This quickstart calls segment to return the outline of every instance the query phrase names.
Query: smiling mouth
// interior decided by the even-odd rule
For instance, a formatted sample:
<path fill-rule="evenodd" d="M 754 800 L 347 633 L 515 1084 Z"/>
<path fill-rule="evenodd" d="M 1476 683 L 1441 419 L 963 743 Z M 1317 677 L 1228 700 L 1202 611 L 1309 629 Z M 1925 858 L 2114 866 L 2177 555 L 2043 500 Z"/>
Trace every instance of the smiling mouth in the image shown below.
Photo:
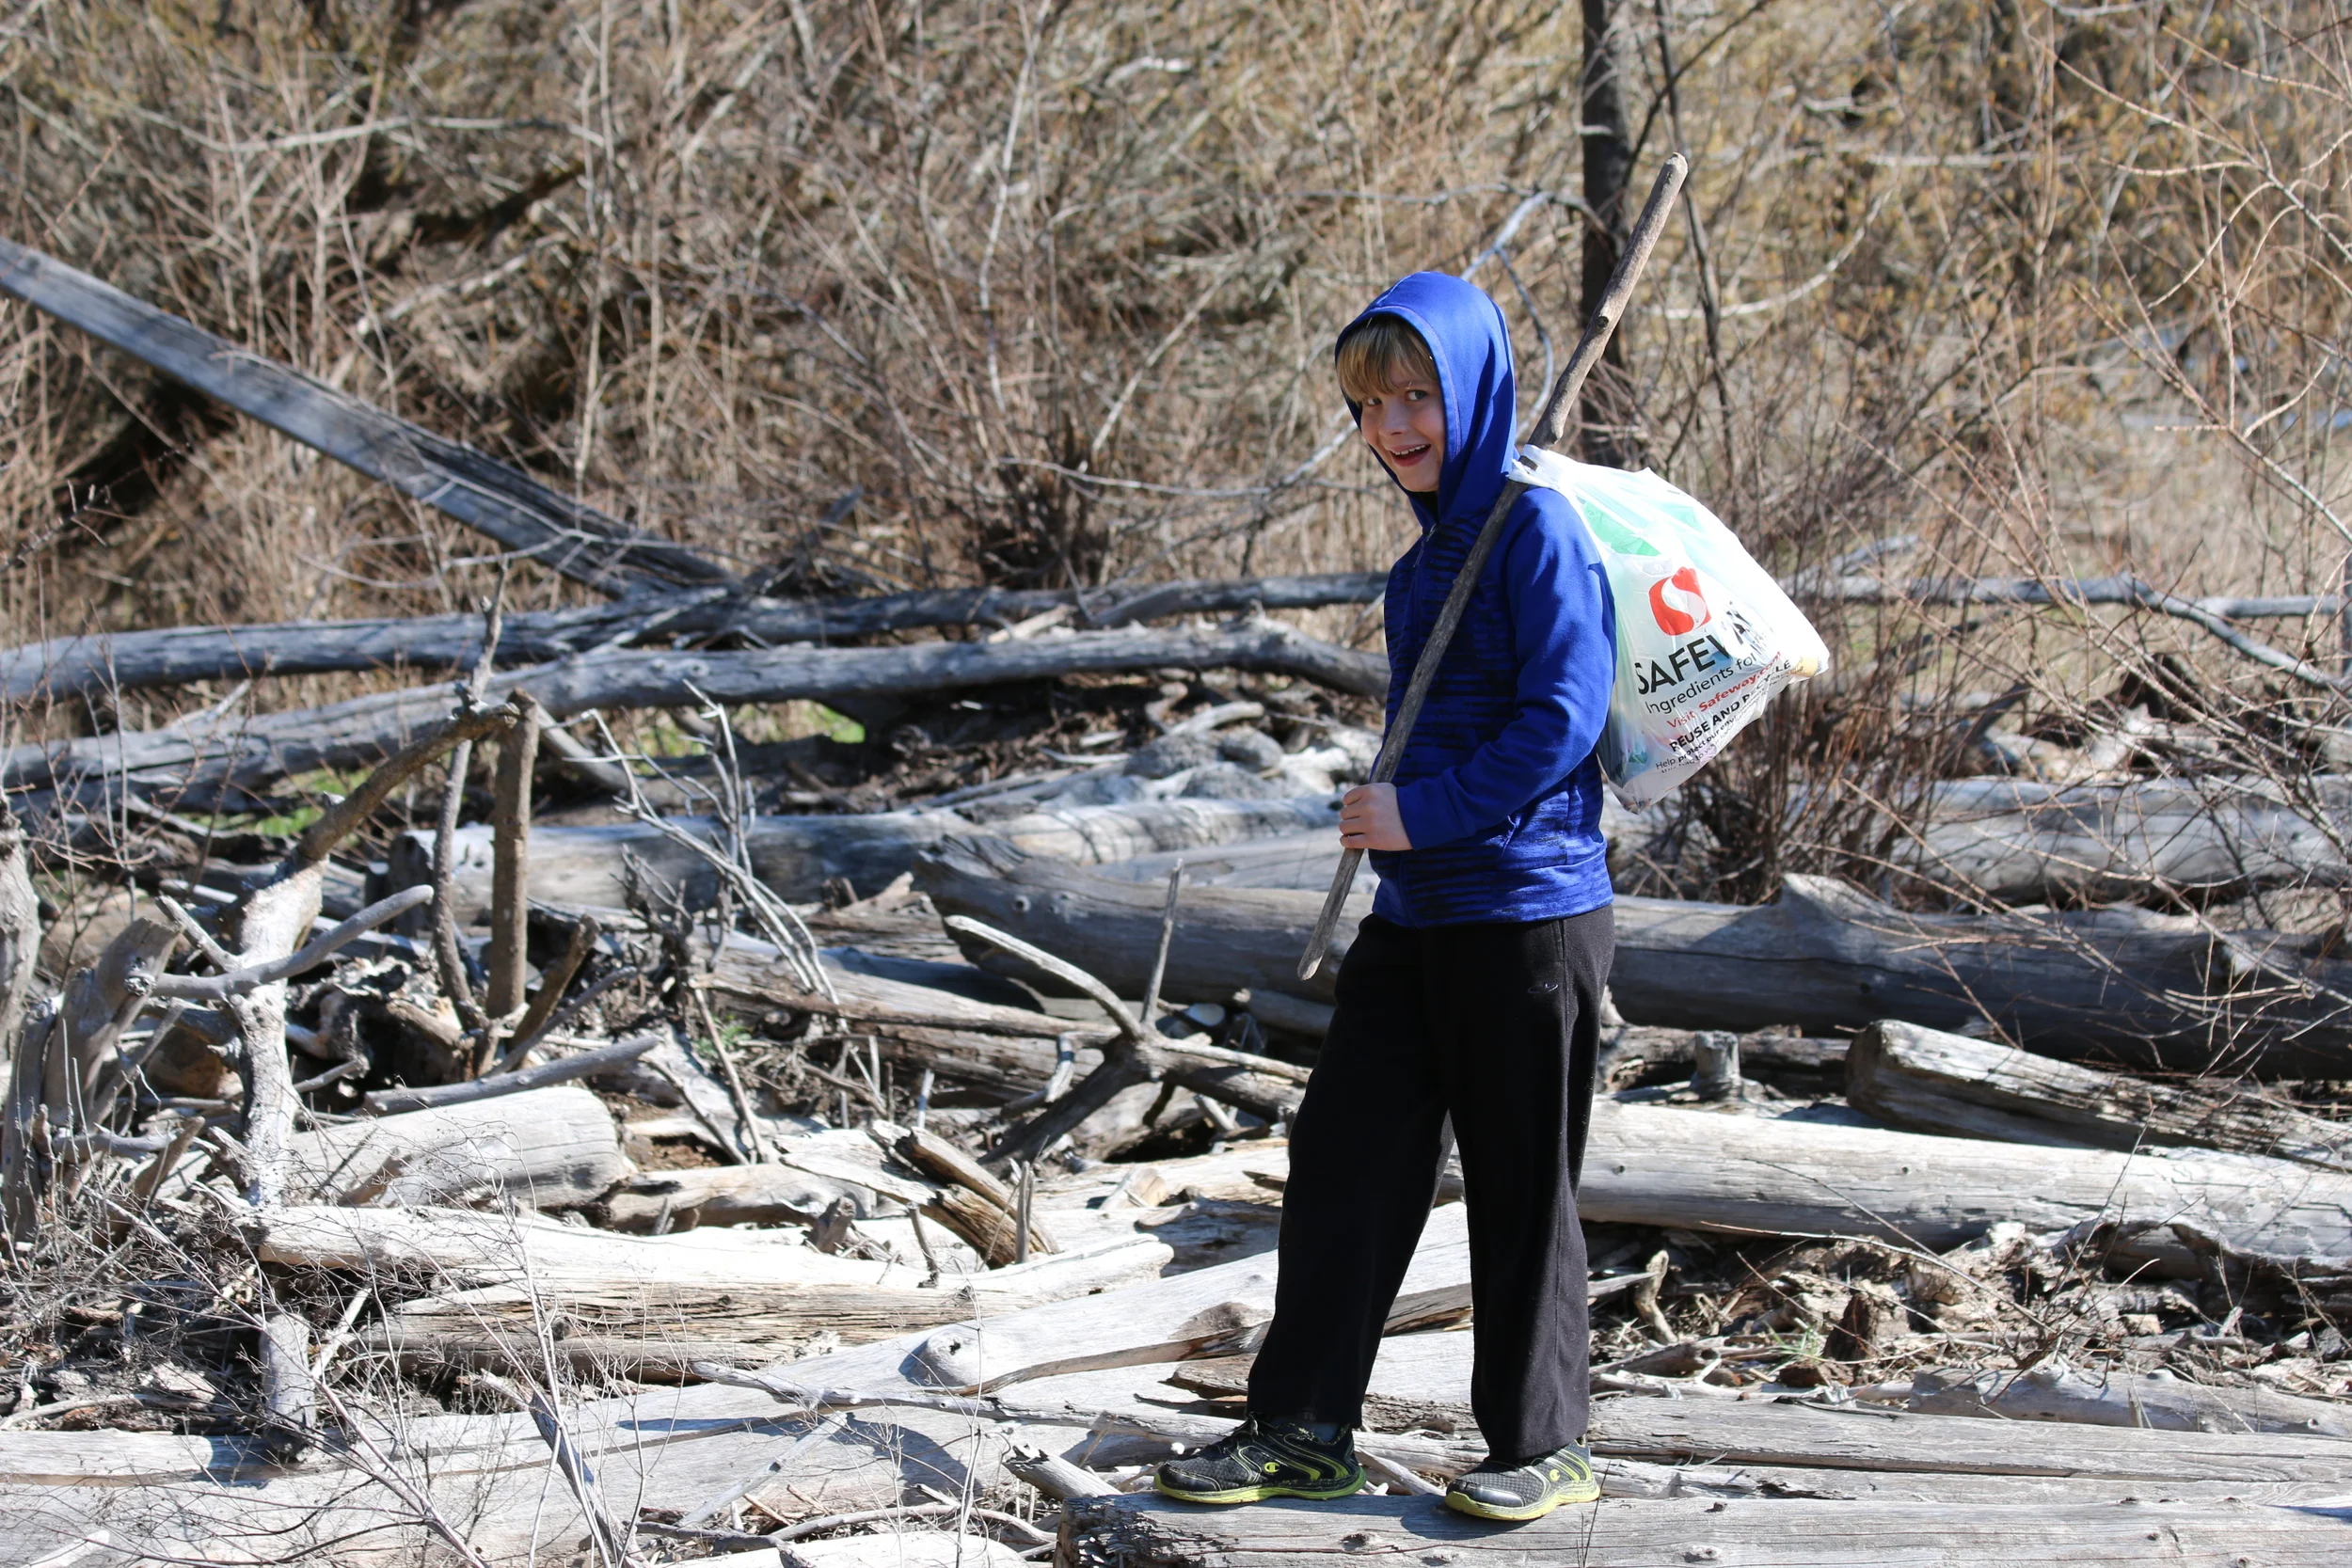
<path fill-rule="evenodd" d="M 1401 466 L 1410 466 L 1418 463 L 1431 452 L 1433 444 L 1423 443 L 1402 451 L 1391 451 L 1389 454 L 1391 463 Z"/>

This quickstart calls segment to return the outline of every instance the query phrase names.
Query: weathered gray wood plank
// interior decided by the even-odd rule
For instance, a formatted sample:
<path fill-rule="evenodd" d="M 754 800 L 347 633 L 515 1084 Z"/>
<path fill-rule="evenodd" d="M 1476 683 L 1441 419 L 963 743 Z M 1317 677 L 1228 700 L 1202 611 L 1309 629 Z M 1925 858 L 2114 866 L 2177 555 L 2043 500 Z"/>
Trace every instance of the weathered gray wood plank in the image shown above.
<path fill-rule="evenodd" d="M 2208 1503 L 1968 1507 L 1852 1500 L 1723 1499 L 1616 1500 L 1568 1508 L 1530 1525 L 1502 1528 L 1455 1515 L 1434 1497 L 1355 1497 L 1337 1504 L 1276 1503 L 1216 1511 L 1141 1495 L 1070 1501 L 1057 1560 L 1067 1568 L 1127 1568 L 1145 1563 L 1179 1568 L 1274 1568 L 1326 1555 L 1333 1559 L 1582 1568 L 1656 1568 L 1659 1564 L 1706 1563 L 1733 1568 L 1967 1568 L 2003 1561 L 2119 1564 L 2160 1560 L 2209 1568 L 2300 1568 L 2340 1563 L 2352 1541 L 2352 1510 Z"/>

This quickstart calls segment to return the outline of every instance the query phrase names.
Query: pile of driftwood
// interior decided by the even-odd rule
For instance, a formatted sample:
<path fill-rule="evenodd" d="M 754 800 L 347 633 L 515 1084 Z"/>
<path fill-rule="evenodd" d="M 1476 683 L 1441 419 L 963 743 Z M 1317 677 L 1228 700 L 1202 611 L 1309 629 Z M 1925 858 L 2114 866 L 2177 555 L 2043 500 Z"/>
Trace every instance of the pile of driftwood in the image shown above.
<path fill-rule="evenodd" d="M 337 837 L 441 751 L 495 743 L 501 782 L 526 780 L 534 717 L 511 704 L 465 712 L 392 761 L 237 894 L 163 893 L 29 1021 L 15 1058 L 5 1159 L 17 1393 L 0 1421 L 0 1496 L 26 1525 L 10 1560 L 199 1556 L 661 1560 L 1190 1561 L 1256 1552 L 1443 1551 L 1472 1537 L 1428 1495 L 1483 1453 L 1468 1406 L 1472 1321 L 1459 1188 L 1443 1182 L 1374 1377 L 1362 1443 L 1379 1487 L 1347 1505 L 1206 1513 L 1154 1502 L 1149 1466 L 1233 1420 L 1272 1296 L 1285 1139 L 1329 1005 L 1285 975 L 1336 851 L 1312 801 L 1015 802 L 992 823 L 908 812 L 910 870 L 869 896 L 789 901 L 761 875 L 762 856 L 822 865 L 825 845 L 766 840 L 723 811 L 688 826 L 655 813 L 601 842 L 612 902 L 547 899 L 524 788 L 501 788 L 477 903 L 449 835 L 412 857 L 421 879 L 335 922 L 317 914 Z M 2352 1438 L 2352 1130 L 2241 1079 L 2138 1075 L 2069 1059 L 2173 1037 L 2064 988 L 2112 942 L 2153 998 L 2165 929 L 1924 917 L 1804 884 L 1753 911 L 1627 900 L 1605 1085 L 1585 1168 L 1604 1503 L 1530 1528 L 1563 1552 L 1603 1539 L 1632 1562 L 1799 1541 L 1821 1562 L 1963 1562 L 2049 1534 L 2119 1553 L 2153 1533 L 2198 1560 L 2340 1561 Z M 35 940 L 19 842 L 0 872 L 15 955 Z M 2341 1052 L 2322 1019 L 2271 1039 L 2256 1065 Z M 1195 730 L 1171 709 L 1162 739 L 1264 734 L 1214 706 Z M 1988 1037 L 1989 1020 L 2036 1038 L 2034 1053 Z"/>
<path fill-rule="evenodd" d="M 1459 1185 L 1443 1180 L 1374 1375 L 1362 1446 L 1378 1485 L 1344 1505 L 1204 1513 L 1138 1496 L 1155 1461 L 1227 1430 L 1271 1306 L 1287 1130 L 1330 1017 L 1330 975 L 1294 973 L 1335 859 L 1336 793 L 1369 767 L 1384 664 L 1263 613 L 1376 598 L 1372 574 L 1077 592 L 958 590 L 798 602 L 31 253 L 0 244 L 0 285 L 612 599 L 566 611 L 82 636 L 0 652 L 10 701 L 394 665 L 462 675 L 315 709 L 255 715 L 231 700 L 159 726 L 24 741 L 0 755 L 0 1044 L 9 1060 L 0 1153 L 0 1501 L 12 1524 L 0 1561 L 456 1560 L 464 1561 L 1164 1562 L 1375 1551 L 1446 1562 L 1486 1539 L 1428 1495 L 1484 1453 L 1468 1407 L 1472 1317 Z M 1977 1564 L 2000 1552 L 2303 1563 L 2344 1560 L 2352 1450 L 2352 1126 L 2325 1114 L 2352 1068 L 2352 966 L 2326 941 L 2092 899 L 2342 884 L 2341 783 L 2132 777 L 2081 747 L 1992 777 L 1939 781 L 1885 835 L 1887 868 L 1949 895 L 1900 904 L 1805 877 L 1762 906 L 1623 898 L 1604 1090 L 1584 1170 L 1604 1501 L 1508 1536 L 1512 1551 L 1583 1560 Z M 866 723 L 854 767 L 812 739 L 750 745 L 730 713 L 806 696 Z M 653 708 L 699 739 L 696 756 L 634 754 L 612 726 Z M 116 879 L 108 896 L 50 910 L 32 873 L 97 862 Z M 1611 812 L 1613 860 L 1638 866 L 1685 822 Z M 2178 601 L 2131 582 L 2108 596 L 2214 623 L 2285 609 Z M 1942 584 L 1954 602 L 2036 602 L 2025 585 Z M 1893 594 L 1845 562 L 1808 593 Z"/>

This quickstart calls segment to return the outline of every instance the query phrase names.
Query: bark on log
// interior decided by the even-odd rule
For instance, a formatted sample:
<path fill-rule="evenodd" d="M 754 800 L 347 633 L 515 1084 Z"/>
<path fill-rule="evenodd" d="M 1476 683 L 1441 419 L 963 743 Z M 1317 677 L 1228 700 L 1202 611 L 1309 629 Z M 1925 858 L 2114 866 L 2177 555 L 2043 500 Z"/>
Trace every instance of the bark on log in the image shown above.
<path fill-rule="evenodd" d="M 16 297 L 368 476 L 381 481 L 563 574 L 615 595 L 660 584 L 731 584 L 732 576 L 691 549 L 643 534 L 464 444 L 446 439 L 165 312 L 40 252 L 0 239 L 0 292 Z"/>
<path fill-rule="evenodd" d="M 1173 667 L 1277 672 L 1367 696 L 1385 690 L 1386 662 L 1304 636 L 1276 622 L 1230 631 L 1114 630 L 1006 643 L 938 642 L 850 649 L 779 648 L 732 652 L 603 651 L 491 678 L 484 702 L 527 692 L 560 721 L 597 708 L 680 708 L 710 700 L 731 705 L 938 691 L 1094 673 Z M 126 777 L 133 784 L 259 788 L 295 772 L 373 762 L 387 755 L 421 728 L 445 718 L 451 704 L 446 685 L 372 695 L 317 708 L 263 715 L 224 714 L 202 724 L 14 747 L 0 760 L 0 784 L 64 787 L 84 781 Z"/>
<path fill-rule="evenodd" d="M 2032 1144 L 2132 1149 L 2145 1145 L 2199 1147 L 2257 1154 L 2352 1173 L 2352 1126 L 2314 1117 L 2225 1082 L 2156 1083 L 2035 1055 L 2000 1044 L 1883 1020 L 1856 1035 L 1846 1055 L 1845 1092 L 1853 1106 L 1892 1126 L 1945 1135 Z"/>
<path fill-rule="evenodd" d="M 1976 1568 L 2000 1560 L 2100 1563 L 2145 1560 L 2151 1541 L 2161 1541 L 2167 1559 L 2207 1568 L 2235 1568 L 2253 1560 L 2284 1568 L 2315 1568 L 2339 1561 L 2352 1511 L 2253 1505 L 2141 1503 L 2131 1506 L 1984 1506 L 1960 1511 L 1943 1505 L 1785 1499 L 1610 1500 L 1565 1510 L 1502 1533 L 1450 1511 L 1438 1498 L 1359 1497 L 1338 1504 L 1276 1503 L 1217 1513 L 1149 1496 L 1077 1499 L 1066 1504 L 1057 1561 L 1070 1568 L 1127 1568 L 1136 1563 L 1200 1564 L 1204 1568 L 1288 1568 L 1327 1554 L 1335 1562 L 1371 1552 L 1425 1560 L 1614 1564 L 1720 1561 L 1762 1568 Z"/>
<path fill-rule="evenodd" d="M 288 1196 L 294 1203 L 429 1203 L 487 1188 L 534 1207 L 552 1209 L 590 1204 L 632 1174 L 609 1112 L 592 1092 L 575 1085 L 559 1085 L 440 1109 L 414 1110 L 294 1133 L 287 1148 Z"/>
<path fill-rule="evenodd" d="M 2122 909 L 1980 916 L 1903 912 L 1825 879 L 1789 876 L 1774 904 L 1755 907 L 1619 896 L 1612 994 L 1629 1021 L 1674 1027 L 1740 1031 L 1791 1024 L 1815 1037 L 1860 1028 L 1885 1017 L 1948 1030 L 1984 1015 L 2027 1048 L 2056 1056 L 2181 1071 L 2298 1078 L 2352 1076 L 2352 1010 L 2334 999 L 2352 996 L 2352 964 L 2324 956 L 2321 940 L 2249 930 L 2216 936 L 2197 920 Z M 1140 990 L 1156 944 L 1160 894 L 978 840 L 945 844 L 919 862 L 917 879 L 943 913 L 966 913 L 1070 958 L 1131 995 Z M 1236 988 L 1303 992 L 1328 1002 L 1335 963 L 1310 983 L 1295 978 L 1295 956 L 1320 904 L 1314 894 L 1212 886 L 1189 895 L 1168 961 L 1166 993 L 1173 1000 L 1227 1001 Z M 1333 952 L 1340 955 L 1370 901 L 1352 899 Z M 1020 973 L 1012 962 L 975 947 L 968 957 L 1001 973 Z"/>
<path fill-rule="evenodd" d="M 2022 1372 L 1973 1369 L 1924 1370 L 1915 1374 L 1911 1409 L 1933 1414 L 2185 1432 L 2292 1433 L 2341 1439 L 2352 1438 L 2352 1408 L 2338 1402 L 2300 1398 L 2265 1387 L 2206 1386 L 2169 1376 L 2117 1370 L 2076 1370 L 2058 1361 L 2044 1361 Z"/>
<path fill-rule="evenodd" d="M 1044 809 L 992 823 L 985 832 L 1031 854 L 1084 863 L 1119 863 L 1135 853 L 1236 843 L 1313 828 L 1336 831 L 1337 806 L 1328 796 L 1270 800 L 1184 800 Z M 747 839 L 755 873 L 780 896 L 795 901 L 815 900 L 829 878 L 848 878 L 857 889 L 879 889 L 913 868 L 919 854 L 951 836 L 983 831 L 953 810 L 918 808 L 897 812 L 823 816 L 755 817 Z M 652 827 L 630 823 L 588 827 L 542 827 L 533 835 L 529 898 L 537 903 L 573 909 L 625 908 L 623 851 L 698 900 L 716 893 L 716 876 L 707 863 Z M 455 904 L 460 924 L 478 922 L 492 908 L 491 832 L 475 826 L 456 833 Z M 430 879 L 431 833 L 413 830 L 395 837 L 389 855 L 388 889 L 422 884 Z M 705 818 L 673 819 L 707 838 L 713 832 Z"/>
<path fill-rule="evenodd" d="M 0 650 L 0 697 L 12 700 L 217 680 L 394 669 L 421 672 L 470 669 L 481 650 L 482 617 L 469 613 L 422 617 L 183 627 L 81 635 Z M 506 615 L 495 658 L 500 668 L 546 663 L 646 638 L 740 639 L 756 646 L 837 641 L 914 629 L 1011 623 L 1074 601 L 1073 591 L 976 588 L 922 591 L 848 600 L 795 601 L 693 591 L 636 594 L 619 603 Z M 1311 576 L 1177 582 L 1148 588 L 1083 620 L 1097 630 L 1191 613 L 1310 608 L 1375 601 L 1386 584 L 1383 573 L 1338 573 Z"/>
<path fill-rule="evenodd" d="M 1778 1118 L 1605 1103 L 1596 1108 L 1578 1207 L 1588 1221 L 1765 1234 L 1881 1236 L 1940 1251 L 1970 1239 L 1998 1220 L 2015 1220 L 2035 1230 L 2056 1230 L 2102 1216 L 2129 1223 L 2185 1221 L 2231 1244 L 2259 1250 L 2337 1256 L 2352 1255 L 2352 1178 L 2280 1161 L 2217 1152 L 2165 1156 L 1992 1143 Z M 2185 1268 L 2185 1249 L 2166 1256 Z"/>

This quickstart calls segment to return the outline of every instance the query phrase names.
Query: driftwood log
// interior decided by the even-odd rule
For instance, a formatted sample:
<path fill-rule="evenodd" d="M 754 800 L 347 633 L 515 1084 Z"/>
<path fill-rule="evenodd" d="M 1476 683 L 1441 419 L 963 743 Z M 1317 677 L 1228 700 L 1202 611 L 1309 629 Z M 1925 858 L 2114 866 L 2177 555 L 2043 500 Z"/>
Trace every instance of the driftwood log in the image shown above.
<path fill-rule="evenodd" d="M 2352 1512 L 2254 1505 L 2144 1503 L 2128 1506 L 1950 1506 L 1851 1500 L 1735 1499 L 1601 1500 L 1502 1531 L 1451 1512 L 1437 1497 L 1356 1497 L 1340 1504 L 1275 1503 L 1217 1512 L 1147 1496 L 1073 1499 L 1065 1505 L 1057 1561 L 1072 1568 L 1124 1568 L 1136 1563 L 1199 1563 L 1229 1568 L 1274 1568 L 1328 1557 L 1337 1563 L 1375 1552 L 1412 1560 L 1470 1564 L 1727 1562 L 1764 1568 L 1974 1568 L 2000 1560 L 2116 1562 L 2145 1560 L 2153 1541 L 2173 1560 L 2222 1568 L 2249 1563 L 2314 1568 L 2339 1560 Z"/>
<path fill-rule="evenodd" d="M 1207 631 L 1108 630 L 1000 643 L 938 641 L 873 648 L 780 648 L 725 652 L 603 651 L 492 677 L 484 700 L 526 692 L 560 721 L 597 708 L 693 706 L 707 700 L 731 705 L 949 690 L 1092 673 L 1164 668 L 1234 669 L 1282 673 L 1374 697 L 1386 688 L 1385 661 L 1312 639 L 1273 621 L 1231 629 Z M 179 727 L 14 747 L 0 757 L 0 784 L 63 788 L 79 781 L 119 779 L 147 786 L 257 788 L 313 768 L 359 766 L 385 756 L 449 712 L 450 689 L 437 685 L 366 696 L 322 707 L 257 716 L 234 711 Z"/>
<path fill-rule="evenodd" d="M 428 1203 L 481 1193 L 502 1194 L 537 1208 L 557 1209 L 591 1204 L 634 1171 L 622 1150 L 611 1115 L 592 1092 L 576 1085 L 559 1085 L 496 1099 L 366 1118 L 294 1133 L 288 1142 L 286 1188 L 289 1201 L 299 1204 Z"/>
<path fill-rule="evenodd" d="M 2224 1081 L 2153 1082 L 2040 1056 L 2005 1045 L 1883 1020 L 1855 1036 L 1846 1054 L 1845 1093 L 1854 1107 L 1891 1126 L 1952 1136 L 2022 1143 L 2131 1149 L 2146 1146 L 2190 1146 L 2264 1155 L 2352 1172 L 2352 1125 L 2318 1117 Z"/>
<path fill-rule="evenodd" d="M 405 1304 L 388 1315 L 378 1344 L 403 1354 L 477 1363 L 532 1361 L 545 1323 L 558 1325 L 564 1354 L 579 1362 L 681 1376 L 697 1357 L 739 1365 L 768 1363 L 820 1332 L 858 1343 L 981 1313 L 990 1317 L 1071 1297 L 1087 1298 L 1152 1278 L 1172 1256 L 1167 1245 L 1136 1234 L 1022 1264 L 930 1282 L 923 1268 L 821 1253 L 787 1234 L 710 1228 L 666 1235 L 617 1236 L 525 1219 L 512 1224 L 461 1211 L 313 1210 L 286 1212 L 267 1227 L 256 1250 L 270 1260 L 315 1266 L 430 1270 L 453 1288 Z"/>
<path fill-rule="evenodd" d="M 2325 956 L 2321 940 L 2255 931 L 2217 934 L 2195 919 L 2124 909 L 1977 916 L 1904 912 L 1825 879 L 1790 876 L 1775 903 L 1752 907 L 1624 896 L 1617 899 L 1613 999 L 1629 1021 L 1682 1028 L 1741 1031 L 1788 1023 L 1819 1037 L 1893 1018 L 1946 1030 L 1986 1017 L 2015 1040 L 2051 1055 L 2166 1069 L 2304 1078 L 2352 1074 L 2351 964 Z M 1139 992 L 1156 945 L 1161 893 L 979 840 L 947 843 L 921 859 L 917 879 L 943 913 L 967 913 L 1069 958 L 1130 995 Z M 1318 907 L 1313 895 L 1288 890 L 1211 887 L 1184 893 L 1165 986 L 1171 999 L 1227 1001 L 1238 988 L 1329 1001 L 1333 963 L 1309 983 L 1295 978 L 1295 954 Z M 1018 964 L 974 945 L 967 955 L 982 966 L 1018 974 Z M 1359 897 L 1342 927 L 1338 954 L 1370 902 Z"/>
<path fill-rule="evenodd" d="M 2281 1161 L 2222 1153 L 2155 1155 L 1982 1142 L 1799 1120 L 1605 1103 L 1596 1108 L 1578 1205 L 1587 1220 L 1752 1234 L 1875 1235 L 1938 1251 L 1969 1240 L 1998 1220 L 2018 1221 L 2034 1230 L 2059 1230 L 2104 1216 L 2122 1224 L 2185 1222 L 2232 1245 L 2258 1251 L 2352 1256 L 2352 1178 Z M 2161 1252 L 2176 1272 L 2192 1272 L 2185 1248 Z"/>
<path fill-rule="evenodd" d="M 1327 796 L 1270 800 L 1180 800 L 1041 809 L 993 823 L 986 831 L 1031 854 L 1086 863 L 1122 862 L 1136 853 L 1184 851 L 1295 833 L 1303 829 L 1336 830 L 1337 803 Z M 795 901 L 815 900 L 829 879 L 841 878 L 869 894 L 912 869 L 918 854 L 949 837 L 981 831 L 953 809 L 917 809 L 872 814 L 755 817 L 746 837 L 754 871 L 777 895 Z M 540 827 L 533 832 L 529 896 L 535 903 L 577 909 L 625 908 L 625 853 L 699 901 L 716 893 L 716 874 L 705 860 L 649 825 L 626 823 L 585 827 Z M 453 901 L 461 925 L 479 921 L 492 907 L 493 834 L 488 827 L 470 827 L 456 832 Z M 388 888 L 422 885 L 431 878 L 433 833 L 419 829 L 396 835 L 388 855 Z M 707 839 L 716 831 L 707 818 L 678 817 L 674 823 Z"/>
<path fill-rule="evenodd" d="M 638 593 L 610 604 L 506 615 L 493 659 L 501 668 L 546 663 L 646 639 L 739 639 L 755 646 L 846 641 L 884 633 L 940 627 L 1008 625 L 1069 605 L 1086 628 L 1102 629 L 1186 614 L 1310 608 L 1374 601 L 1382 592 L 1386 574 L 1367 572 L 1221 580 L 1186 580 L 1125 591 L 1089 591 L 1084 610 L 1072 590 L 941 589 L 845 600 L 796 601 L 702 589 Z M 400 669 L 415 672 L 470 669 L 481 652 L 483 620 L 478 614 L 169 628 L 77 635 L 0 650 L 0 698 L 12 699 L 256 677 Z"/>
<path fill-rule="evenodd" d="M 2148 1229 L 2128 1250 L 2177 1275 L 2195 1275 L 2202 1261 L 2168 1228 L 2176 1222 L 2218 1241 L 2225 1226 L 2242 1257 L 2269 1256 L 2280 1276 L 2318 1278 L 2318 1291 L 2338 1289 L 2352 1251 L 2352 1180 L 2285 1162 L 2225 1153 L 2123 1153 L 1938 1137 L 1799 1118 L 1603 1101 L 1596 1106 L 1579 1195 L 1580 1211 L 1590 1221 L 1756 1235 L 1865 1235 L 1937 1251 L 1968 1241 L 2002 1220 L 2050 1232 L 2103 1218 Z M 1287 1176 L 1287 1149 L 1268 1145 L 1242 1155 L 1253 1176 L 1278 1186 Z"/>

